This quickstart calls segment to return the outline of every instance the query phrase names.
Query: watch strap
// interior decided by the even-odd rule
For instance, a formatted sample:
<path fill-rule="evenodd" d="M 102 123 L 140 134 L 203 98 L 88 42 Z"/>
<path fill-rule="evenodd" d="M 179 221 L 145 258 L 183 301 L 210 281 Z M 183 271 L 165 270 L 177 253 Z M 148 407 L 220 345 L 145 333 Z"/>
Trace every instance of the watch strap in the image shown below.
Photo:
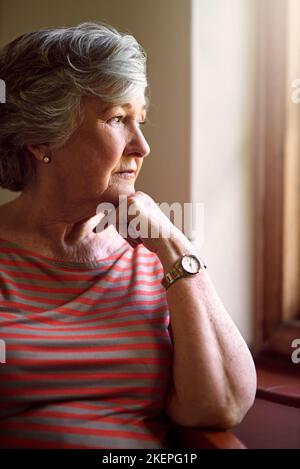
<path fill-rule="evenodd" d="M 185 256 L 181 256 L 179 260 L 176 261 L 172 269 L 166 274 L 165 275 L 161 283 L 167 289 L 174 283 L 179 279 L 184 277 L 188 277 L 196 275 L 202 270 L 206 269 L 207 267 L 200 259 L 200 266 L 198 272 L 194 273 L 185 273 L 181 266 L 181 259 Z"/>
<path fill-rule="evenodd" d="M 172 285 L 175 281 L 184 276 L 187 276 L 187 274 L 185 274 L 181 268 L 180 263 L 180 261 L 177 261 L 173 267 L 164 277 L 162 281 L 162 284 L 167 290 L 171 284 Z"/>

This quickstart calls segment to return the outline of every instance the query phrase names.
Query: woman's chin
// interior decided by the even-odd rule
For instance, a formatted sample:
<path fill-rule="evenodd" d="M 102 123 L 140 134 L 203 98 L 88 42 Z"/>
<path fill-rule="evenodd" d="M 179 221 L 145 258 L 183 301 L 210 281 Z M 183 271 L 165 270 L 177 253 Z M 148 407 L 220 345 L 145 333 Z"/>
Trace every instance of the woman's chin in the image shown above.
<path fill-rule="evenodd" d="M 104 202 L 112 203 L 114 206 L 118 206 L 120 202 L 124 197 L 128 197 L 134 193 L 135 193 L 135 189 L 134 184 L 121 185 L 117 189 L 116 187 L 107 189 L 102 195 L 101 197 L 101 201 Z"/>

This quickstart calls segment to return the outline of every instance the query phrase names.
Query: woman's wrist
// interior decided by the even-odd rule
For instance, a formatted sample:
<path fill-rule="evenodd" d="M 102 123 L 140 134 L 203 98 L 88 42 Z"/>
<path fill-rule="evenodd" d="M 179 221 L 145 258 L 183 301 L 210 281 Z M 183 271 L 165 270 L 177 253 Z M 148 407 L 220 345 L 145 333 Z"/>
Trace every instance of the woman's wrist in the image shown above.
<path fill-rule="evenodd" d="M 156 252 L 156 253 L 160 260 L 164 270 L 165 275 L 171 269 L 172 269 L 176 261 L 182 256 L 186 254 L 191 254 L 198 255 L 196 249 L 188 239 L 180 232 L 181 233 L 177 236 L 165 238 L 160 238 Z"/>

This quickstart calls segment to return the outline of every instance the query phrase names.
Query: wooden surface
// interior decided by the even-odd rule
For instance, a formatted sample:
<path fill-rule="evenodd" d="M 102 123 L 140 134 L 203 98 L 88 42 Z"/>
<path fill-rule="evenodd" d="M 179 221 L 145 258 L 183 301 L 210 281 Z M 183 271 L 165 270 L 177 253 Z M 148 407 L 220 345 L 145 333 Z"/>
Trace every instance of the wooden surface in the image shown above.
<path fill-rule="evenodd" d="M 170 433 L 170 448 L 178 448 L 201 449 L 246 449 L 246 447 L 239 439 L 236 435 L 229 431 L 213 431 L 190 427 L 174 426 Z"/>
<path fill-rule="evenodd" d="M 263 399 L 257 398 L 254 405 L 250 410 L 241 424 L 232 430 L 236 436 L 242 440 L 248 449 L 300 449 L 300 409 L 295 407 L 285 405 Z"/>
<path fill-rule="evenodd" d="M 300 409 L 300 362 L 298 365 L 289 363 L 285 361 L 275 361 L 270 359 L 269 361 L 262 362 L 256 365 L 258 386 L 257 393 L 257 397 L 270 401 L 293 407 Z"/>

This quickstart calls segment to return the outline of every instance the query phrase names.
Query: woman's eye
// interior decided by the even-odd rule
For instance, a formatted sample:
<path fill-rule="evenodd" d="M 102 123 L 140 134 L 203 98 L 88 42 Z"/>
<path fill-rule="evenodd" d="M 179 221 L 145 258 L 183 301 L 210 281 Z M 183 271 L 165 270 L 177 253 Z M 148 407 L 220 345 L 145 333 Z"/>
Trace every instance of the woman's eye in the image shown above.
<path fill-rule="evenodd" d="M 111 125 L 117 125 L 124 124 L 126 123 L 125 118 L 126 120 L 126 117 L 122 115 L 116 115 L 118 116 L 113 116 L 113 117 L 107 120 L 107 123 Z M 144 119 L 140 121 L 138 121 L 136 122 L 138 126 L 139 127 L 140 127 L 146 124 L 146 120 Z"/>
<path fill-rule="evenodd" d="M 119 116 L 115 116 L 109 119 L 107 122 L 113 124 L 117 124 L 122 123 L 123 119 L 123 116 L 121 115 L 117 115 Z"/>

